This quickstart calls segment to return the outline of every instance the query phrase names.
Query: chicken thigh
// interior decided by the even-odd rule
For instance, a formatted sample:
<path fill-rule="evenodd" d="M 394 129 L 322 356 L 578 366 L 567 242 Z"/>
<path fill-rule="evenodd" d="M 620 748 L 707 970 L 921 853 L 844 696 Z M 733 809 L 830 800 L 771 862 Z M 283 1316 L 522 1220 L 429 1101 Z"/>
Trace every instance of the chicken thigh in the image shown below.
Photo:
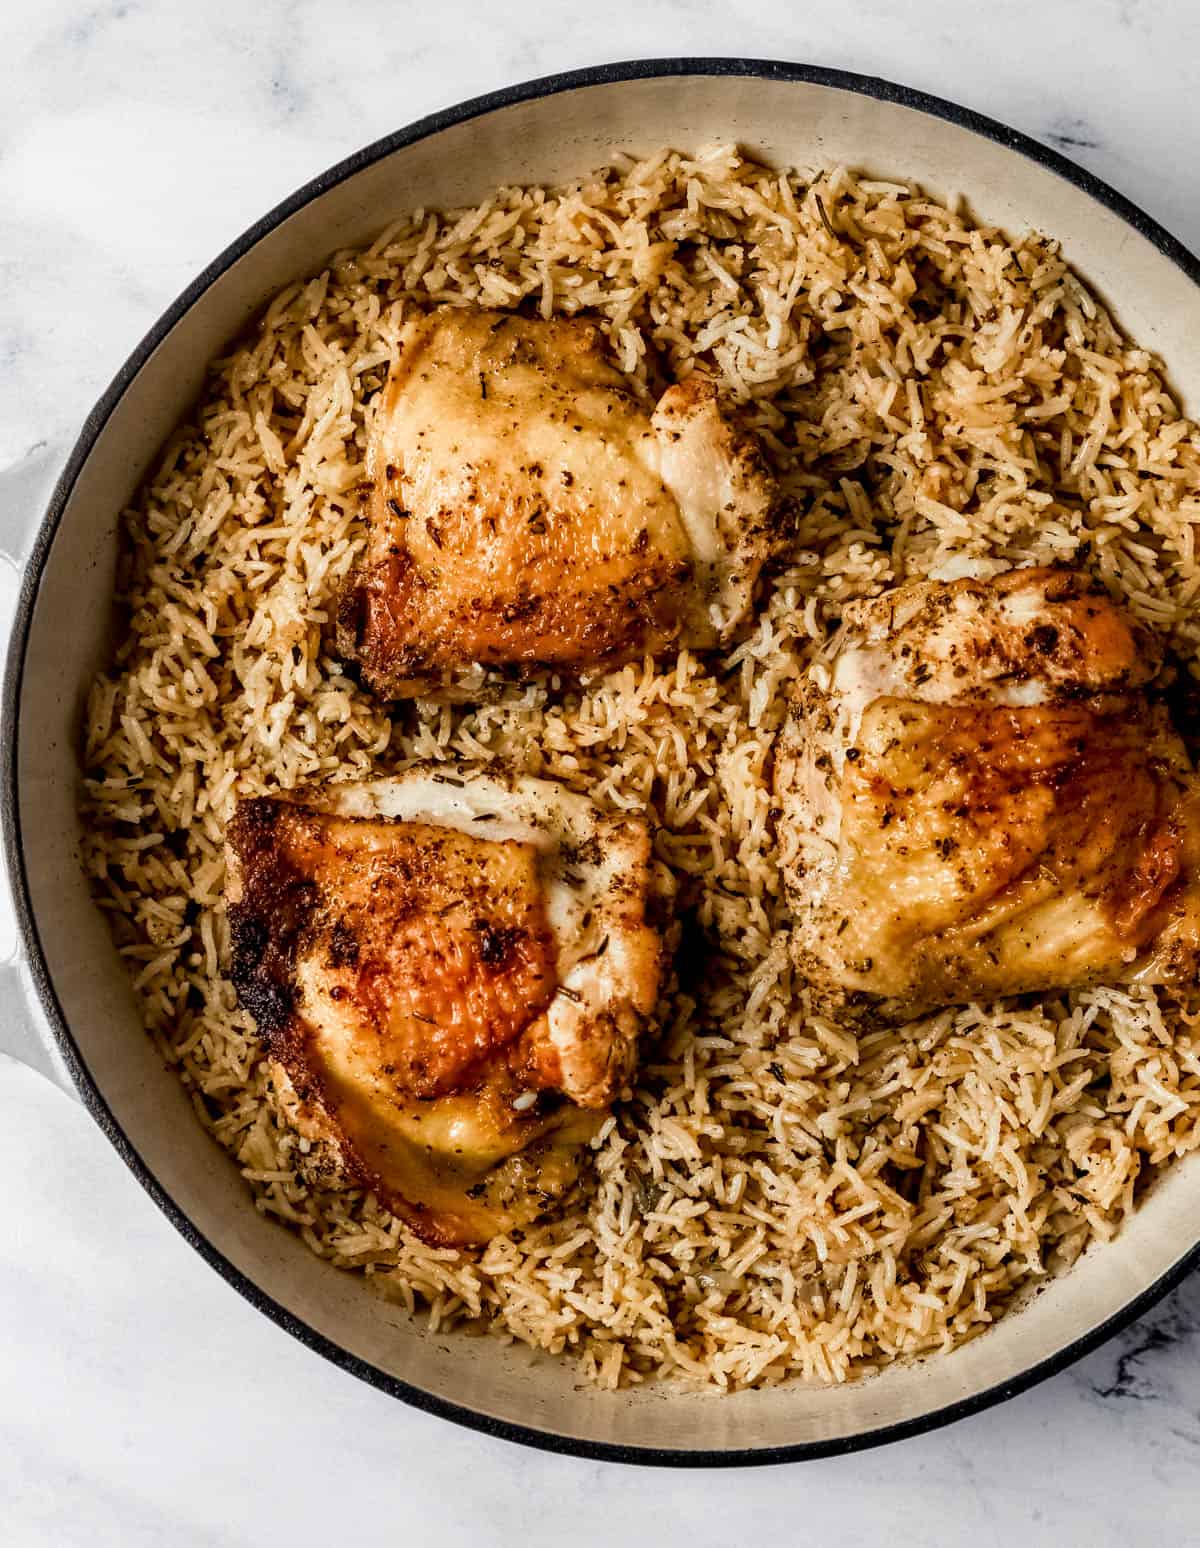
<path fill-rule="evenodd" d="M 280 1086 L 302 1131 L 331 1142 L 345 1171 L 433 1244 L 476 1243 L 538 1217 L 570 1187 L 579 1172 L 581 1154 L 635 1065 L 639 1031 L 655 1006 L 663 966 L 662 925 L 670 884 L 651 857 L 649 831 L 639 818 L 605 818 L 591 802 L 550 782 L 435 766 L 357 785 L 332 786 L 305 804 L 265 797 L 242 802 L 229 828 L 231 975 L 242 1004 L 255 1018 Z"/>
<path fill-rule="evenodd" d="M 443 308 L 407 326 L 401 355 L 374 412 L 366 465 L 372 483 L 369 552 L 340 599 L 338 646 L 376 693 L 393 698 L 429 692 L 468 698 L 478 691 L 486 667 L 577 672 L 681 644 L 702 649 L 720 643 L 749 610 L 757 574 L 774 546 L 774 492 L 756 443 L 723 421 L 712 385 L 697 375 L 666 391 L 651 417 L 608 357 L 600 328 L 584 320 L 531 320 L 503 313 Z"/>
<path fill-rule="evenodd" d="M 1029 567 L 985 581 L 918 582 L 848 609 L 836 648 L 796 691 L 775 762 L 782 860 L 794 918 L 794 957 L 823 1008 L 902 1020 L 939 1005 L 1106 980 L 1182 983 L 1194 980 L 1200 960 L 1200 789 L 1183 744 L 1152 687 L 1162 659 L 1154 639 L 1084 576 L 1061 570 Z"/>

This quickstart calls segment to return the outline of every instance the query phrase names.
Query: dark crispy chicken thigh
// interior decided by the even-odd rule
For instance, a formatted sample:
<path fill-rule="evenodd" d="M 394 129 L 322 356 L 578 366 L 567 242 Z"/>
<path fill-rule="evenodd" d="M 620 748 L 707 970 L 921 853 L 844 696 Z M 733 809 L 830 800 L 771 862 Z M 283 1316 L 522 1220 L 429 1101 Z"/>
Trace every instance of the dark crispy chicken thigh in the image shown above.
<path fill-rule="evenodd" d="M 848 609 L 837 651 L 799 688 L 780 742 L 776 768 L 783 862 L 795 918 L 796 963 L 826 1006 L 903 1017 L 943 1004 L 1105 980 L 1177 983 L 1194 980 L 1200 955 L 1200 790 L 1181 739 L 1149 687 L 1162 661 L 1155 640 L 1086 578 L 1063 570 L 1022 568 L 988 581 L 913 584 Z"/>
<path fill-rule="evenodd" d="M 282 1089 L 294 1099 L 302 1128 L 334 1143 L 344 1167 L 429 1242 L 475 1243 L 538 1216 L 576 1180 L 584 1147 L 635 1064 L 638 1033 L 656 1001 L 663 958 L 659 923 L 667 895 L 641 820 L 604 818 L 589 801 L 548 782 L 439 768 L 323 791 L 314 805 L 262 798 L 241 803 L 229 830 L 231 974 L 242 1003 L 256 1019 Z"/>
<path fill-rule="evenodd" d="M 465 697 L 478 688 L 484 667 L 580 671 L 681 644 L 702 648 L 721 642 L 749 609 L 758 572 L 773 546 L 773 488 L 755 443 L 722 420 L 713 387 L 697 375 L 665 392 L 651 417 L 609 359 L 599 327 L 584 320 L 531 320 L 503 313 L 445 308 L 407 326 L 401 356 L 374 411 L 367 466 L 373 484 L 369 552 L 341 598 L 337 634 L 343 655 L 359 661 L 368 685 L 389 698 L 434 691 Z"/>

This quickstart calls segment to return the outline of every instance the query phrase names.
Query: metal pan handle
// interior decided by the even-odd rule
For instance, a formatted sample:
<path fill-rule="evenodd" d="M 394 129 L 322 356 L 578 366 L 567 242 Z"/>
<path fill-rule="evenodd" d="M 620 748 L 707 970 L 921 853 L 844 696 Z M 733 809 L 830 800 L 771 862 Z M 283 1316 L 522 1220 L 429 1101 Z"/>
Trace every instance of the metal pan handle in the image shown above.
<path fill-rule="evenodd" d="M 74 1082 L 42 1016 L 29 976 L 28 964 L 19 950 L 14 950 L 8 961 L 0 964 L 0 1056 L 14 1059 L 41 1074 L 70 1096 L 79 1097 Z M 6 894 L 4 901 L 7 912 L 9 900 Z"/>
<path fill-rule="evenodd" d="M 6 866 L 0 856 L 0 867 L 4 872 L 0 887 L 0 1055 L 11 1057 L 38 1071 L 71 1095 L 77 1095 L 71 1077 L 41 1013 L 17 929 Z M 61 448 L 42 442 L 12 466 L 0 471 L 0 634 L 7 648 L 24 566 L 63 460 Z"/>

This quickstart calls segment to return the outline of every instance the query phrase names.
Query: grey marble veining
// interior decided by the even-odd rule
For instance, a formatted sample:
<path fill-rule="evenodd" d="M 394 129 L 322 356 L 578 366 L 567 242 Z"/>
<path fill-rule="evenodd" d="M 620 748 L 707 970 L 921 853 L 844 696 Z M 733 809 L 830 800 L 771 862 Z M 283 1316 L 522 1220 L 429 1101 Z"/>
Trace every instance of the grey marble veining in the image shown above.
<path fill-rule="evenodd" d="M 403 1540 L 417 1544 L 606 1543 L 651 1537 L 661 1545 L 766 1542 L 959 1544 L 1200 1542 L 1200 1277 L 1087 1360 L 1014 1402 L 938 1433 L 868 1455 L 756 1473 L 662 1474 L 544 1456 L 467 1433 L 406 1409 L 326 1365 L 253 1312 L 187 1248 L 139 1191 L 81 1109 L 27 1071 L 0 1060 L 0 1176 L 5 1177 L 0 1276 L 0 1541 L 7 1545 L 194 1545 Z M 1187 0 L 992 0 L 986 7 L 901 0 L 607 0 L 603 6 L 391 0 L 211 0 L 189 5 L 134 0 L 49 0 L 0 7 L 0 475 L 33 457 L 52 468 L 123 357 L 176 293 L 228 241 L 295 186 L 357 147 L 432 109 L 515 80 L 606 59 L 696 52 L 803 59 L 899 79 L 1004 119 L 1065 153 L 1130 195 L 1195 249 L 1200 247 L 1200 97 L 1191 78 L 1200 48 L 1200 8 Z M 15 572 L 0 565 L 0 609 L 11 607 Z M 13 547 L 13 513 L 0 509 L 0 550 Z"/>

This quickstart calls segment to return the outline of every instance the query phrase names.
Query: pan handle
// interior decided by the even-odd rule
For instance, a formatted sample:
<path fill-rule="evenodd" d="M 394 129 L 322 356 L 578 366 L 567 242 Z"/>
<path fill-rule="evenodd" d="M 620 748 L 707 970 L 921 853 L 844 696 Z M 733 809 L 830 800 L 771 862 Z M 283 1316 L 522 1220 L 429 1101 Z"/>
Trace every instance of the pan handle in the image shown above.
<path fill-rule="evenodd" d="M 78 1093 L 65 1062 L 50 1034 L 29 978 L 28 966 L 21 952 L 15 952 L 9 960 L 0 964 L 0 1055 L 22 1063 L 47 1078 L 67 1094 L 78 1098 Z"/>
<path fill-rule="evenodd" d="M 4 635 L 6 641 L 11 624 L 13 604 L 8 595 L 11 588 L 11 576 L 20 574 L 46 510 L 52 490 L 65 461 L 65 453 L 60 444 L 42 441 L 36 444 L 14 463 L 0 469 L 0 557 L 8 574 L 4 592 Z"/>
<path fill-rule="evenodd" d="M 77 1095 L 72 1079 L 42 1015 L 20 943 L 4 863 L 0 864 L 0 939 L 0 1055 L 9 1056 L 40 1072 L 69 1094 Z M 13 465 L 0 471 L 0 628 L 7 643 L 15 610 L 21 574 L 62 462 L 61 448 L 42 442 Z"/>

